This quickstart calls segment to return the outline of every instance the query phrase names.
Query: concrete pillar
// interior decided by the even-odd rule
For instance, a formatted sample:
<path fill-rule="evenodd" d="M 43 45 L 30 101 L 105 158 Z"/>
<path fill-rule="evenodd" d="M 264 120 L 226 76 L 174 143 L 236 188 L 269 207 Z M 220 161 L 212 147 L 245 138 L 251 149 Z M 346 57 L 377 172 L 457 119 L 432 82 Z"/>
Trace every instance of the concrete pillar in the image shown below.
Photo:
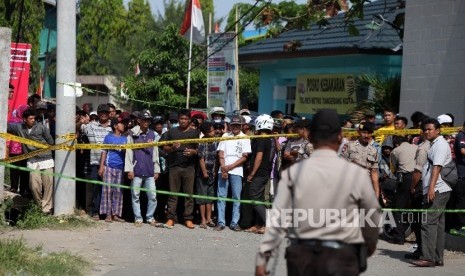
<path fill-rule="evenodd" d="M 411 0 L 406 1 L 405 32 L 404 37 L 400 111 L 404 115 L 409 117 L 414 111 L 420 111 L 431 117 L 436 118 L 439 114 L 450 113 L 455 116 L 455 126 L 461 126 L 465 119 L 465 79 L 464 75 L 465 69 L 465 1 L 451 0 Z"/>
<path fill-rule="evenodd" d="M 11 46 L 11 28 L 0 28 L 0 132 L 6 132 L 7 124 L 8 102 L 8 95 L 9 85 L 10 58 Z M 0 165 L 0 203 L 3 203 L 4 189 L 4 173 L 5 167 Z M 0 139 L 0 159 L 5 158 L 6 147 L 6 143 L 5 139 Z"/>
<path fill-rule="evenodd" d="M 64 85 L 68 83 L 74 84 L 76 81 L 76 5 L 75 1 L 57 1 L 57 84 L 56 97 L 57 101 L 56 112 L 56 144 L 62 143 L 66 139 L 57 137 L 70 133 L 75 133 L 75 121 L 76 99 L 73 86 Z M 64 179 L 59 177 L 55 177 L 54 196 L 54 215 L 69 214 L 73 214 L 75 205 L 75 197 L 76 189 L 74 180 Z M 68 176 L 75 177 L 75 156 L 75 152 L 59 150 L 55 154 L 55 173 L 63 174 Z"/>

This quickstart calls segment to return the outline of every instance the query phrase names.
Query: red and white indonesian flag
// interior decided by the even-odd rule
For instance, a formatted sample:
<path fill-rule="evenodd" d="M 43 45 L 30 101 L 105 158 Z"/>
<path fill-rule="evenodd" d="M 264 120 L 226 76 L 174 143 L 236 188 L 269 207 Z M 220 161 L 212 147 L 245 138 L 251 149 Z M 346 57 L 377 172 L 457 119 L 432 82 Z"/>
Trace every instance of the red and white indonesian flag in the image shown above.
<path fill-rule="evenodd" d="M 186 11 L 183 23 L 180 30 L 180 34 L 186 38 L 190 40 L 190 28 L 193 28 L 192 33 L 192 42 L 198 44 L 202 44 L 205 40 L 205 33 L 203 17 L 201 9 L 200 0 L 190 0 L 189 4 Z"/>

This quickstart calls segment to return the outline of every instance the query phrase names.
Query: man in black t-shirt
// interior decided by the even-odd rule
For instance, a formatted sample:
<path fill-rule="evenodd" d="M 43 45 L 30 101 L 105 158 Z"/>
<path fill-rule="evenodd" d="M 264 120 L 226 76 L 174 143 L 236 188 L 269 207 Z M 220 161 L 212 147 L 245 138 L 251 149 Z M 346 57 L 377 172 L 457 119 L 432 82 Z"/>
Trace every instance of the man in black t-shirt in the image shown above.
<path fill-rule="evenodd" d="M 252 146 L 252 156 L 250 164 L 251 170 L 247 178 L 247 183 L 244 185 L 249 185 L 249 196 L 251 200 L 264 201 L 265 197 L 265 188 L 270 178 L 274 153 L 274 148 L 272 144 L 272 138 L 254 139 Z M 253 218 L 254 222 L 252 224 L 253 226 L 244 231 L 249 232 L 264 234 L 265 230 L 266 214 L 266 209 L 264 205 L 255 205 Z M 256 130 L 258 135 L 266 135 L 271 134 L 273 128 L 274 122 L 273 118 L 268 115 L 260 115 L 255 121 Z"/>
<path fill-rule="evenodd" d="M 171 192 L 181 192 L 194 195 L 195 167 L 196 161 L 198 160 L 197 153 L 197 144 L 183 144 L 176 142 L 171 145 L 164 146 L 163 149 L 167 154 L 167 160 L 169 175 L 169 184 Z M 190 111 L 186 109 L 179 111 L 179 127 L 171 128 L 166 134 L 166 136 L 161 138 L 160 141 L 167 140 L 165 141 L 175 140 L 194 139 L 199 138 L 199 131 L 189 127 L 190 119 Z M 167 216 L 168 220 L 165 224 L 165 228 L 172 228 L 177 218 L 176 213 L 178 196 L 170 196 L 168 200 L 167 208 Z M 194 224 L 192 223 L 194 206 L 194 200 L 190 197 L 184 198 L 185 207 L 183 216 L 185 225 L 190 229 L 194 229 Z"/>
<path fill-rule="evenodd" d="M 457 134 L 455 138 L 454 144 L 455 160 L 457 168 L 459 178 L 457 183 L 454 189 L 456 204 L 456 209 L 465 209 L 465 121 L 463 127 Z M 457 213 L 458 220 L 458 224 L 455 229 L 451 229 L 451 234 L 462 236 L 465 236 L 465 213 Z"/>

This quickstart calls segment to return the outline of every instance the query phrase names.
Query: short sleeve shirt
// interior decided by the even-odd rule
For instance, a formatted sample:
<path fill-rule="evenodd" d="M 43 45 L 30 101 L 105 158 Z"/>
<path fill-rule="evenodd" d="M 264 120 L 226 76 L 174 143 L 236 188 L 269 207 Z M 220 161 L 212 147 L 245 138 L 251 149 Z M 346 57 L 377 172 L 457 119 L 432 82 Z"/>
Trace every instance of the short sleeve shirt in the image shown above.
<path fill-rule="evenodd" d="M 350 141 L 344 145 L 343 150 L 342 148 L 341 156 L 345 158 L 349 161 L 359 165 L 367 169 L 379 169 L 378 160 L 379 160 L 377 151 L 374 147 L 370 145 L 364 146 L 358 141 Z"/>
<path fill-rule="evenodd" d="M 215 164 L 217 160 L 217 150 L 218 142 L 214 142 L 210 143 L 200 143 L 198 147 L 198 157 L 204 159 L 207 172 L 212 173 L 214 169 Z M 201 175 L 201 170 L 198 170 L 198 175 Z"/>
<path fill-rule="evenodd" d="M 110 149 L 112 150 L 103 150 L 107 152 L 105 163 L 105 165 L 108 167 L 116 169 L 119 169 L 124 170 L 125 151 L 124 149 L 120 150 L 114 150 Z M 117 145 L 122 144 L 126 144 L 127 142 L 127 137 L 122 135 L 120 136 L 116 136 L 112 133 L 109 133 L 104 139 L 103 145 L 104 144 L 115 144 Z"/>
<path fill-rule="evenodd" d="M 431 143 L 431 147 L 427 154 L 428 162 L 425 163 L 422 174 L 423 180 L 423 194 L 427 194 L 428 192 L 432 170 L 433 165 L 436 165 L 444 167 L 447 164 L 452 161 L 452 157 L 450 147 L 447 141 L 441 136 L 439 136 Z M 451 189 L 442 179 L 440 174 L 435 186 L 435 191 L 438 191 L 440 193 L 451 191 Z"/>
<path fill-rule="evenodd" d="M 112 131 L 109 122 L 107 125 L 103 125 L 98 122 L 90 122 L 90 123 L 82 126 L 82 132 L 86 134 L 89 140 L 89 144 L 102 144 L 106 136 Z M 102 149 L 91 149 L 90 154 L 90 165 L 99 165 Z"/>
<path fill-rule="evenodd" d="M 251 168 L 253 168 L 257 153 L 262 152 L 263 154 L 262 160 L 260 166 L 254 176 L 263 177 L 270 176 L 271 171 L 273 162 L 274 151 L 272 149 L 272 141 L 268 137 L 263 139 L 255 139 L 252 144 L 252 156 L 250 164 Z"/>
<path fill-rule="evenodd" d="M 244 153 L 251 153 L 251 146 L 250 139 L 240 139 L 236 140 L 229 140 L 221 141 L 218 146 L 218 151 L 224 151 L 225 165 L 230 165 L 232 164 L 242 157 Z M 243 166 L 239 166 L 229 171 L 229 174 L 243 176 Z M 235 136 L 231 133 L 225 133 L 222 137 L 232 137 Z M 241 132 L 238 136 L 247 136 Z"/>

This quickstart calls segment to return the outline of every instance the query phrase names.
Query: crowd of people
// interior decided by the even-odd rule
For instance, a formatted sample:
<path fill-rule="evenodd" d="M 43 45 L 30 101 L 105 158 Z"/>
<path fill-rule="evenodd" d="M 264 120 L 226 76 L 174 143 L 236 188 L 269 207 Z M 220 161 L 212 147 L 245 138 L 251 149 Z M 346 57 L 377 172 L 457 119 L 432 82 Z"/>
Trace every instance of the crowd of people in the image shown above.
<path fill-rule="evenodd" d="M 145 222 L 156 227 L 173 228 L 176 223 L 182 223 L 188 228 L 211 228 L 220 231 L 228 227 L 233 230 L 263 234 L 265 230 L 266 205 L 240 204 L 238 200 L 272 201 L 276 195 L 281 172 L 301 160 L 308 159 L 314 151 L 310 138 L 311 120 L 287 116 L 278 110 L 255 117 L 246 109 L 241 110 L 237 116 L 227 117 L 222 107 L 213 107 L 207 115 L 202 112 L 184 109 L 170 112 L 168 116 L 153 113 L 146 109 L 130 113 L 118 111 L 113 104 L 100 104 L 95 112 L 85 106 L 76 112 L 76 131 L 78 143 L 89 143 L 97 146 L 90 150 L 77 150 L 77 177 L 130 187 L 126 190 L 119 186 L 93 184 L 77 182 L 76 204 L 95 219 L 109 222 L 133 221 L 137 227 Z M 358 135 L 344 138 L 337 154 L 367 170 L 376 196 L 382 205 L 395 208 L 465 209 L 465 127 L 455 135 L 441 135 L 440 128 L 454 126 L 452 114 L 444 114 L 431 118 L 417 111 L 410 117 L 414 128 L 422 129 L 421 135 L 373 135 L 376 130 L 404 130 L 408 124 L 408 118 L 397 115 L 395 110 L 387 108 L 383 112 L 384 124 L 376 125 L 373 111 L 366 112 L 364 118 L 355 124 L 348 120 L 341 123 L 342 128 L 357 130 Z M 441 265 L 444 235 L 446 230 L 454 234 L 465 235 L 465 214 L 446 215 L 440 212 L 428 215 L 426 221 L 410 220 L 407 213 L 395 212 L 396 227 L 385 229 L 384 238 L 393 243 L 404 244 L 406 228 L 412 226 L 419 247 L 413 254 L 407 254 L 406 258 L 417 259 L 425 255 L 427 260 Z M 8 126 L 8 132 L 42 143 L 54 144 L 55 128 L 55 112 L 36 95 L 28 98 L 28 106 L 22 106 L 15 110 Z M 53 177 L 35 172 L 28 173 L 11 169 L 11 190 L 33 198 L 45 213 L 53 213 Z M 53 152 L 47 151 L 23 161 L 18 161 L 16 165 L 42 171 L 52 171 L 54 166 Z M 164 146 L 114 150 L 100 149 L 98 144 L 116 144 L 152 143 L 166 141 Z M 33 146 L 11 141 L 8 146 L 10 158 L 38 149 Z M 457 165 L 458 183 L 449 183 L 442 173 L 449 163 Z M 296 134 L 298 138 L 272 137 L 246 139 L 249 135 L 286 134 Z M 197 198 L 158 194 L 158 190 L 202 196 Z M 237 200 L 230 204 L 220 199 L 227 197 Z M 214 141 L 202 142 L 203 138 L 218 138 Z M 186 139 L 199 139 L 188 143 L 178 141 Z M 146 195 L 141 197 L 141 188 Z"/>

